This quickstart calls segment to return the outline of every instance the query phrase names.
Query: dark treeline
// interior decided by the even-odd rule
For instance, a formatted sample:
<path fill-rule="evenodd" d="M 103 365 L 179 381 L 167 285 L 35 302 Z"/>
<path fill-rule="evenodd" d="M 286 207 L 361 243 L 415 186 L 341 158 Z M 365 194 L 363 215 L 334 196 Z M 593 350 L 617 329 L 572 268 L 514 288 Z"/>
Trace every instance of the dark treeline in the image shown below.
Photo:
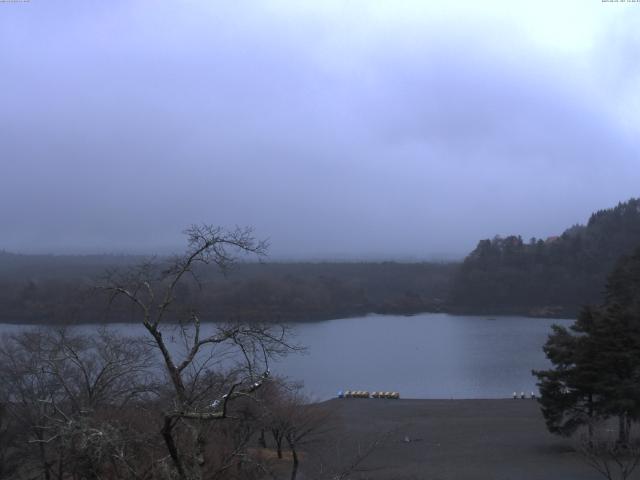
<path fill-rule="evenodd" d="M 202 272 L 199 283 L 192 281 L 181 284 L 175 308 L 185 305 L 195 305 L 207 320 L 308 321 L 376 313 L 408 314 L 431 311 L 478 314 L 522 314 L 538 316 L 575 316 L 583 304 L 600 304 L 606 277 L 618 259 L 640 245 L 640 200 L 632 199 L 615 207 L 594 213 L 586 225 L 574 225 L 559 236 L 525 241 L 519 236 L 497 237 L 481 241 L 462 263 L 331 262 L 319 263 L 268 263 L 249 262 L 236 264 L 227 276 L 211 271 Z M 130 307 L 117 302 L 106 308 L 107 298 L 94 294 L 91 288 L 107 270 L 127 268 L 144 260 L 141 256 L 96 255 L 86 256 L 18 255 L 0 251 L 0 321 L 22 323 L 73 323 L 130 321 Z"/>
<path fill-rule="evenodd" d="M 308 321 L 371 313 L 413 313 L 443 309 L 457 264 L 435 263 L 252 263 L 235 264 L 226 276 L 211 270 L 200 271 L 199 282 L 188 281 L 181 284 L 175 309 L 188 304 L 197 307 L 205 320 Z M 141 262 L 142 257 L 112 256 L 34 256 L 0 253 L 0 321 L 22 323 L 78 323 L 131 321 L 131 307 L 118 301 L 107 308 L 108 299 L 92 290 L 106 270 L 122 268 Z"/>
<path fill-rule="evenodd" d="M 640 200 L 632 199 L 613 208 L 599 211 L 591 215 L 587 225 L 575 225 L 556 237 L 551 237 L 544 240 L 533 238 L 526 242 L 519 236 L 481 240 L 474 251 L 465 259 L 453 283 L 450 306 L 459 311 L 502 313 L 523 313 L 546 316 L 551 315 L 574 316 L 583 304 L 601 304 L 606 276 L 621 256 L 630 254 L 640 243 Z"/>

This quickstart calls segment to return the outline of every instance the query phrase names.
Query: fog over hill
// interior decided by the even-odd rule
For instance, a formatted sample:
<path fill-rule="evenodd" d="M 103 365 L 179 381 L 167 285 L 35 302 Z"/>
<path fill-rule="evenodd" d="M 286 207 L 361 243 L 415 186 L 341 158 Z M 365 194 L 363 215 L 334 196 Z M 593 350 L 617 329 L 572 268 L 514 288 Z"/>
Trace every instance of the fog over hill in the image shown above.
<path fill-rule="evenodd" d="M 225 275 L 212 265 L 202 266 L 195 271 L 199 281 L 185 281 L 176 299 L 178 303 L 193 303 L 210 318 L 239 318 L 270 321 L 305 321 L 374 313 L 398 313 L 409 314 L 428 311 L 480 314 L 513 314 L 573 318 L 584 304 L 600 304 L 606 278 L 620 259 L 640 247 L 640 199 L 633 198 L 612 208 L 598 210 L 591 215 L 586 225 L 576 224 L 564 230 L 561 236 L 525 240 L 519 235 L 499 236 L 481 240 L 462 262 L 428 262 L 324 261 L 308 262 L 239 260 Z M 45 323 L 71 322 L 128 321 L 131 311 L 114 304 L 106 309 L 107 299 L 96 294 L 95 287 L 108 270 L 124 270 L 145 260 L 144 256 L 122 255 L 23 255 L 0 251 L 0 321 Z M 165 269 L 170 258 L 156 257 L 153 261 L 157 273 Z"/>

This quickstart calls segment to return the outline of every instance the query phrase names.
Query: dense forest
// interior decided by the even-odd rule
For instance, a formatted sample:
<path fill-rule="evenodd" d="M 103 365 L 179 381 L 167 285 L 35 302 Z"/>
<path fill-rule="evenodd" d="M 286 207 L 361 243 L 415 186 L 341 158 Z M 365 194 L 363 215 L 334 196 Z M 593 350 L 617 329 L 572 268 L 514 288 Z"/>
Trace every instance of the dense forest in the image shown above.
<path fill-rule="evenodd" d="M 627 255 L 640 245 L 640 199 L 631 199 L 612 208 L 598 211 L 591 215 L 586 225 L 575 225 L 557 237 L 550 237 L 544 240 L 533 238 L 526 242 L 519 236 L 497 237 L 480 241 L 474 251 L 465 259 L 454 280 L 450 300 L 450 307 L 456 311 L 495 313 L 525 313 L 533 315 L 548 315 L 574 316 L 583 304 L 601 304 L 606 277 L 621 256 Z"/>
<path fill-rule="evenodd" d="M 228 319 L 266 321 L 306 321 L 376 313 L 414 313 L 442 309 L 457 265 L 442 263 L 269 263 L 248 262 L 236 264 L 225 276 L 211 266 L 198 272 L 199 281 L 190 280 L 180 285 L 174 314 L 179 314 L 181 305 L 195 306 L 205 320 L 224 320 Z M 132 313 L 130 306 L 116 302 L 109 304 L 108 299 L 91 287 L 99 284 L 104 273 L 110 269 L 124 269 L 142 261 L 143 257 L 111 256 L 32 256 L 0 253 L 0 321 L 5 322 L 47 323 L 129 321 Z"/>
<path fill-rule="evenodd" d="M 207 320 L 307 321 L 377 313 L 409 314 L 428 311 L 485 314 L 523 314 L 537 316 L 575 316 L 582 304 L 600 304 L 606 277 L 618 259 L 640 245 L 640 199 L 631 199 L 612 208 L 594 212 L 586 225 L 574 225 L 559 236 L 525 241 L 519 235 L 482 240 L 462 263 L 335 262 L 313 263 L 241 262 L 225 275 L 212 268 L 199 271 L 199 282 L 189 281 L 181 285 L 174 314 L 180 314 L 180 305 L 196 306 Z M 95 255 L 85 256 L 20 255 L 0 251 L 0 322 L 48 323 L 130 321 L 131 308 L 117 302 L 109 304 L 108 299 L 93 288 L 108 269 L 125 269 L 146 259 L 140 256 Z"/>

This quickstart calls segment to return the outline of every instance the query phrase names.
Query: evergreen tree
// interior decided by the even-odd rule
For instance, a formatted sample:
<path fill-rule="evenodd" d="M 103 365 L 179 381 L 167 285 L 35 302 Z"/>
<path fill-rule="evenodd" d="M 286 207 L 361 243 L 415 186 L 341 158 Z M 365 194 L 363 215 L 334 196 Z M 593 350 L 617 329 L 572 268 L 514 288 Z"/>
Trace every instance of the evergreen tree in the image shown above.
<path fill-rule="evenodd" d="M 539 400 L 549 431 L 563 435 L 569 435 L 582 425 L 592 426 L 595 420 L 614 417 L 619 418 L 619 442 L 627 443 L 631 422 L 640 419 L 640 248 L 631 256 L 622 258 L 608 279 L 604 304 L 598 307 L 585 307 L 574 324 L 568 329 L 556 326 L 544 347 L 544 351 L 553 365 L 552 369 L 532 372 L 538 377 L 541 396 Z"/>
<path fill-rule="evenodd" d="M 583 335 L 594 322 L 594 316 L 598 313 L 590 308 L 585 308 L 581 313 L 576 323 L 569 329 L 558 326 L 553 326 L 553 331 L 544 347 L 545 353 L 553 365 L 554 369 L 532 372 L 538 377 L 540 392 L 539 401 L 549 432 L 569 436 L 582 425 L 592 425 L 600 413 L 596 407 L 599 397 L 595 387 L 600 373 L 594 364 L 598 349 L 590 340 L 588 334 Z"/>

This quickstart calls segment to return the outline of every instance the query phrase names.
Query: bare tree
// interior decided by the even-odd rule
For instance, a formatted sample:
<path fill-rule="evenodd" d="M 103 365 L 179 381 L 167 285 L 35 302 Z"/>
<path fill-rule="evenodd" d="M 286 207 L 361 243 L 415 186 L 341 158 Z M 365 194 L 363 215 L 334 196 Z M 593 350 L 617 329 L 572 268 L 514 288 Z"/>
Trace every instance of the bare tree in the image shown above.
<path fill-rule="evenodd" d="M 288 446 L 292 455 L 292 463 L 291 480 L 296 480 L 300 462 L 299 454 L 300 448 L 308 448 L 310 444 L 317 442 L 326 437 L 326 434 L 331 427 L 330 422 L 331 414 L 326 409 L 319 405 L 310 404 L 299 392 L 295 392 L 288 403 L 290 410 L 290 425 L 286 430 L 285 437 Z"/>
<path fill-rule="evenodd" d="M 18 432 L 11 423 L 11 419 L 8 413 L 6 403 L 6 398 L 0 398 L 0 478 L 10 478 L 18 468 L 20 462 L 19 458 L 16 438 Z"/>
<path fill-rule="evenodd" d="M 295 479 L 298 474 L 302 458 L 316 453 L 317 448 L 328 438 L 328 434 L 335 429 L 335 414 L 321 404 L 314 403 L 304 395 L 301 383 L 288 381 L 282 378 L 274 378 L 259 394 L 259 403 L 256 414 L 259 421 L 257 444 L 262 448 L 263 455 L 269 456 L 268 444 L 272 444 L 278 460 L 274 465 L 281 464 L 285 457 L 284 453 L 288 450 L 291 461 L 290 478 Z M 264 435 L 265 431 L 269 433 L 268 437 Z"/>
<path fill-rule="evenodd" d="M 138 410 L 140 400 L 153 397 L 153 383 L 149 381 L 151 350 L 133 339 L 102 330 L 93 335 L 84 335 L 63 329 L 54 330 L 40 329 L 3 337 L 0 347 L 0 380 L 7 420 L 15 435 L 13 448 L 19 450 L 22 461 L 15 478 L 41 476 L 47 480 L 67 478 L 70 474 L 92 478 L 108 464 L 113 472 L 123 468 L 132 475 L 121 473 L 118 478 L 137 478 L 124 451 L 133 444 L 132 430 L 122 423 L 122 413 L 135 404 Z"/>
<path fill-rule="evenodd" d="M 576 450 L 585 462 L 608 480 L 625 480 L 631 477 L 640 462 L 640 439 L 636 438 L 630 438 L 624 442 L 601 433 L 595 435 L 581 438 Z"/>
<path fill-rule="evenodd" d="M 199 479 L 203 477 L 208 449 L 207 422 L 230 418 L 230 405 L 235 401 L 252 395 L 269 376 L 269 359 L 296 349 L 288 341 L 287 328 L 227 322 L 216 324 L 213 332 L 204 334 L 199 313 L 191 307 L 182 312 L 175 308 L 178 288 L 186 280 L 199 282 L 198 269 L 205 265 L 213 265 L 225 273 L 233 264 L 239 255 L 252 254 L 260 257 L 266 254 L 266 242 L 256 241 L 250 228 L 229 231 L 208 225 L 187 228 L 188 247 L 185 254 L 164 262 L 149 261 L 125 272 L 111 271 L 105 278 L 101 288 L 109 293 L 112 300 L 123 296 L 135 307 L 140 320 L 162 357 L 163 365 L 171 387 L 164 412 L 161 433 L 175 472 L 180 479 Z M 178 322 L 178 335 L 183 349 L 178 353 L 172 349 L 172 342 L 166 338 L 175 326 L 169 319 Z M 235 360 L 229 368 L 230 358 Z M 225 357 L 228 368 L 224 368 Z"/>

